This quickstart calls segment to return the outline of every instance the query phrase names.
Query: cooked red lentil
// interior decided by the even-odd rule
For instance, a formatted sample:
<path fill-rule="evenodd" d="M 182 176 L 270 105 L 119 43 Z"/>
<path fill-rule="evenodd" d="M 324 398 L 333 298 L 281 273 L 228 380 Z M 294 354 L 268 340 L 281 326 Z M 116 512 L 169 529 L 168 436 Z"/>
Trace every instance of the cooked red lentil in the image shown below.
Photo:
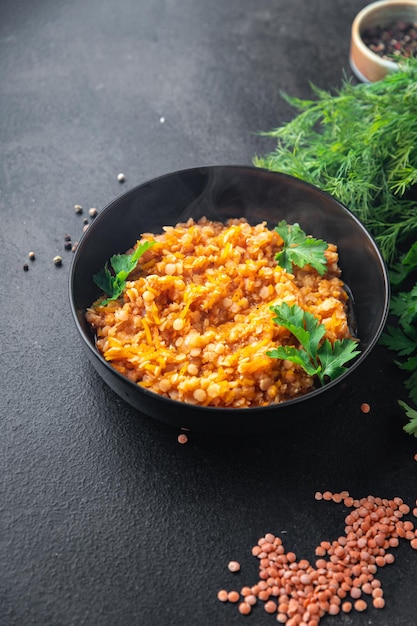
<path fill-rule="evenodd" d="M 336 245 L 329 244 L 326 253 L 328 269 L 322 277 L 312 267 L 294 268 L 294 274 L 288 273 L 276 263 L 275 256 L 283 244 L 280 234 L 261 223 L 253 227 L 243 219 L 230 220 L 225 224 L 204 219 L 195 222 L 191 219 L 174 227 L 166 226 L 160 235 L 144 234 L 140 241 L 153 240 L 157 242 L 139 260 L 137 268 L 130 276 L 122 297 L 105 305 L 96 302 L 87 310 L 86 317 L 96 334 L 98 349 L 117 370 L 141 386 L 172 399 L 205 406 L 244 408 L 277 403 L 305 394 L 314 387 L 314 379 L 292 362 L 269 358 L 265 352 L 280 345 L 291 345 L 295 340 L 286 329 L 274 323 L 270 306 L 285 301 L 290 305 L 296 304 L 315 315 L 326 328 L 326 335 L 330 341 L 350 337 L 347 315 L 347 296 L 341 278 Z"/>

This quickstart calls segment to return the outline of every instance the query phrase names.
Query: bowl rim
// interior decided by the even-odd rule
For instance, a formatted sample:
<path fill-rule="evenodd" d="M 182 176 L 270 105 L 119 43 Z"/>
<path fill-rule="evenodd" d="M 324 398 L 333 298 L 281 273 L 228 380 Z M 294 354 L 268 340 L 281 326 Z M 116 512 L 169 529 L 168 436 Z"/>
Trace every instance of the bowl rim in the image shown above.
<path fill-rule="evenodd" d="M 179 407 L 186 407 L 188 411 L 194 409 L 209 414 L 224 411 L 234 415 L 248 415 L 255 412 L 266 412 L 283 410 L 287 407 L 303 403 L 310 399 L 318 397 L 334 387 L 339 385 L 359 367 L 378 342 L 388 318 L 391 288 L 386 264 L 378 247 L 373 237 L 359 219 L 343 204 L 329 193 L 310 183 L 289 174 L 258 167 L 251 165 L 227 164 L 225 165 L 215 165 L 197 166 L 168 172 L 133 186 L 114 198 L 104 207 L 82 235 L 72 260 L 69 275 L 68 289 L 71 311 L 76 327 L 85 347 L 93 357 L 99 361 L 109 373 L 133 390 L 139 391 L 150 398 Z M 349 365 L 346 371 L 334 380 L 301 396 L 278 403 L 273 403 L 263 406 L 241 408 L 237 407 L 219 407 L 196 405 L 169 398 L 147 389 L 132 381 L 111 366 L 98 351 L 91 339 L 87 337 L 80 323 L 74 298 L 74 291 L 75 269 L 85 241 L 94 233 L 95 225 L 100 223 L 102 217 L 126 196 L 136 194 L 138 190 L 147 185 L 156 183 L 160 180 L 179 175 L 216 169 L 220 170 L 231 169 L 254 173 L 259 171 L 271 176 L 277 176 L 295 181 L 308 188 L 312 188 L 316 193 L 332 200 L 353 220 L 366 235 L 372 245 L 380 263 L 384 284 L 384 307 L 378 327 L 371 340 L 356 359 Z"/>
<path fill-rule="evenodd" d="M 351 33 L 352 45 L 357 46 L 361 53 L 368 58 L 369 61 L 376 63 L 380 66 L 391 72 L 398 69 L 398 63 L 390 60 L 384 59 L 370 49 L 363 41 L 361 33 L 361 28 L 365 19 L 373 15 L 378 15 L 379 11 L 387 7 L 394 6 L 415 7 L 417 11 L 417 0 L 377 0 L 369 4 L 364 7 L 358 12 L 353 21 L 351 29 Z M 367 83 L 370 79 L 363 77 Z M 356 70 L 358 71 L 355 65 Z"/>

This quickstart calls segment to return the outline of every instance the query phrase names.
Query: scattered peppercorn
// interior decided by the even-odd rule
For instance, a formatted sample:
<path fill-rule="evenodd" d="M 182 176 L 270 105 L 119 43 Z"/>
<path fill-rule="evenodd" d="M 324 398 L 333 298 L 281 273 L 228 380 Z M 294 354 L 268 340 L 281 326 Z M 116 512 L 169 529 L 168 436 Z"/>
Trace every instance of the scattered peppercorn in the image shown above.
<path fill-rule="evenodd" d="M 89 214 L 91 218 L 95 218 L 97 216 L 97 212 L 98 213 L 96 208 L 90 208 L 89 210 Z"/>
<path fill-rule="evenodd" d="M 56 255 L 53 259 L 53 264 L 54 262 L 55 266 L 61 266 L 62 264 L 62 257 L 58 255 Z"/>
<path fill-rule="evenodd" d="M 186 434 L 182 433 L 183 434 L 179 434 L 177 439 L 179 444 L 186 444 L 188 442 L 188 438 Z"/>
<path fill-rule="evenodd" d="M 64 237 L 64 241 L 71 241 L 71 236 L 69 234 L 65 234 Z"/>
<path fill-rule="evenodd" d="M 81 205 L 76 204 L 74 207 L 74 209 L 77 214 L 81 214 L 83 211 L 83 209 Z"/>
<path fill-rule="evenodd" d="M 89 223 L 87 218 L 84 218 L 83 220 L 83 224 L 86 225 Z"/>
<path fill-rule="evenodd" d="M 29 269 L 29 266 L 26 262 L 24 265 L 23 263 L 23 269 L 26 273 Z"/>
<path fill-rule="evenodd" d="M 369 404 L 367 403 L 362 403 L 360 407 L 361 412 L 366 414 L 370 412 L 371 408 Z"/>
<path fill-rule="evenodd" d="M 31 251 L 28 254 L 29 259 L 32 261 L 34 261 L 36 257 L 35 256 L 35 252 Z"/>
<path fill-rule="evenodd" d="M 398 21 L 390 25 L 384 27 L 379 25 L 365 29 L 362 34 L 362 39 L 366 46 L 373 52 L 379 56 L 387 60 L 395 60 L 395 57 L 403 57 L 407 58 L 417 56 L 417 23 Z"/>
<path fill-rule="evenodd" d="M 67 250 L 71 250 L 72 246 L 72 245 L 71 241 L 65 241 L 64 244 L 64 248 Z"/>
<path fill-rule="evenodd" d="M 123 173 L 119 173 L 117 177 L 118 182 L 123 183 L 125 180 L 125 175 Z"/>

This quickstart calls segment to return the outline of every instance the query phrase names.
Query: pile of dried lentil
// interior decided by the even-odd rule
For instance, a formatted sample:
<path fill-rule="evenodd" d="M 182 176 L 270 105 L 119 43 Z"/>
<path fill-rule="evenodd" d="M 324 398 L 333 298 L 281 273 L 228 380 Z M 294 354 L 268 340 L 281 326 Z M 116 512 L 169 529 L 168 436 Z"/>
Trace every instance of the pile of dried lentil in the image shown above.
<path fill-rule="evenodd" d="M 221 589 L 217 595 L 219 601 L 235 603 L 242 615 L 250 615 L 254 606 L 262 602 L 265 612 L 275 616 L 277 621 L 288 626 L 317 626 L 321 618 L 327 614 L 336 615 L 341 612 L 348 613 L 352 610 L 365 611 L 371 603 L 376 610 L 386 606 L 380 581 L 375 576 L 378 569 L 394 562 L 394 557 L 390 550 L 398 546 L 400 538 L 408 540 L 413 548 L 417 550 L 417 532 L 412 522 L 402 518 L 410 512 L 410 507 L 400 498 L 387 499 L 371 496 L 360 499 L 353 499 L 348 492 L 335 493 L 327 492 L 316 492 L 315 498 L 341 503 L 352 510 L 345 518 L 345 534 L 332 542 L 322 541 L 315 551 L 317 558 L 314 565 L 306 559 L 297 560 L 296 553 L 286 552 L 281 539 L 270 533 L 260 538 L 251 553 L 259 559 L 259 580 L 253 586 L 244 586 L 238 591 Z M 417 517 L 417 502 L 412 514 Z"/>

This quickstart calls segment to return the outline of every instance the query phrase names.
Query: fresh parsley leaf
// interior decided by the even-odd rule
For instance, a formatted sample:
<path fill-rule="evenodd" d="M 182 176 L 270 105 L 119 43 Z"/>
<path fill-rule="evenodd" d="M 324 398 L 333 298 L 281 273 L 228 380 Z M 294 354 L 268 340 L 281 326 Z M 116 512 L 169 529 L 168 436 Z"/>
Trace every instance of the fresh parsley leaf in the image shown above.
<path fill-rule="evenodd" d="M 137 246 L 132 254 L 118 254 L 111 256 L 110 263 L 114 273 L 110 272 L 107 261 L 104 267 L 97 273 L 93 275 L 93 280 L 98 287 L 104 291 L 109 297 L 100 303 L 104 305 L 111 301 L 120 297 L 126 285 L 126 281 L 130 273 L 136 268 L 138 260 L 144 253 L 147 250 L 155 244 L 155 241 L 145 241 Z"/>
<path fill-rule="evenodd" d="M 401 257 L 399 261 L 392 264 L 389 273 L 390 277 L 390 281 L 392 285 L 398 285 L 402 283 L 417 267 L 417 241 L 415 241 L 410 247 L 407 253 Z"/>
<path fill-rule="evenodd" d="M 417 371 L 413 371 L 413 372 L 405 382 L 404 386 L 409 392 L 409 397 L 416 405 L 417 403 Z"/>
<path fill-rule="evenodd" d="M 308 354 L 305 350 L 299 350 L 292 346 L 279 346 L 278 348 L 268 351 L 267 355 L 274 358 L 291 361 L 301 366 L 308 375 L 313 376 L 318 374 L 318 368 L 312 363 Z"/>
<path fill-rule="evenodd" d="M 267 351 L 267 355 L 273 358 L 288 360 L 301 366 L 307 374 L 313 376 L 317 375 L 321 384 L 325 384 L 327 380 L 333 380 L 340 376 L 346 369 L 345 364 L 357 356 L 360 352 L 357 348 L 357 342 L 350 339 L 336 340 L 333 345 L 328 339 L 322 340 L 325 334 L 325 326 L 312 314 L 297 305 L 290 306 L 284 302 L 278 305 L 272 305 L 271 309 L 275 315 L 273 321 L 287 329 L 298 341 L 301 347 L 289 346 L 280 346 L 275 349 Z"/>
<path fill-rule="evenodd" d="M 417 368 L 417 355 L 413 355 L 415 356 L 409 357 L 406 361 L 399 363 L 401 362 L 396 362 L 400 369 L 402 369 L 409 372 L 414 372 Z"/>
<path fill-rule="evenodd" d="M 327 376 L 331 381 L 337 378 L 346 371 L 345 364 L 356 357 L 360 352 L 357 348 L 357 343 L 350 339 L 337 340 L 332 344 L 327 338 L 318 349 L 318 356 L 321 364 L 322 370 L 319 374 L 322 384 Z"/>
<path fill-rule="evenodd" d="M 137 246 L 133 253 L 129 255 L 127 254 L 119 254 L 111 256 L 110 262 L 115 273 L 119 281 L 125 281 L 130 273 L 134 270 L 137 264 L 138 260 L 143 254 L 154 242 L 145 241 Z"/>
<path fill-rule="evenodd" d="M 286 328 L 293 334 L 303 347 L 308 354 L 314 354 L 318 349 L 318 345 L 325 333 L 325 328 L 314 315 L 307 311 L 296 305 L 290 306 L 285 301 L 277 306 L 272 306 L 271 310 L 275 313 L 274 322 Z"/>
<path fill-rule="evenodd" d="M 397 327 L 388 326 L 385 330 L 380 339 L 380 343 L 389 349 L 396 352 L 399 356 L 409 356 L 417 349 L 417 328 L 408 328 L 407 330 Z"/>
<path fill-rule="evenodd" d="M 121 254 L 119 255 L 113 255 L 110 260 L 113 269 L 116 275 L 121 280 L 125 280 L 129 273 L 135 268 L 135 263 L 131 262 L 130 255 Z"/>
<path fill-rule="evenodd" d="M 394 361 L 399 368 L 408 373 L 408 377 L 403 384 L 408 393 L 408 397 L 417 405 L 417 283 L 407 292 L 398 292 L 391 298 L 391 311 L 397 318 L 399 326 L 395 327 L 390 326 L 386 328 L 380 339 L 380 343 L 396 353 L 397 357 L 406 357 L 401 361 L 397 359 Z M 417 437 L 417 411 L 408 406 L 405 402 L 398 400 L 399 404 L 405 411 L 411 422 L 404 427 L 405 431 Z M 413 245 L 410 249 L 406 265 L 413 270 L 416 260 L 417 245 Z M 398 288 L 401 281 L 393 284 Z M 409 276 L 407 271 L 404 277 Z"/>
<path fill-rule="evenodd" d="M 100 289 L 106 293 L 112 293 L 113 291 L 114 276 L 111 273 L 108 268 L 108 262 L 106 262 L 105 266 L 97 273 L 93 276 L 93 280 Z"/>
<path fill-rule="evenodd" d="M 403 410 L 405 411 L 406 415 L 409 419 L 409 423 L 403 427 L 404 431 L 408 433 L 417 437 L 417 411 L 411 407 L 406 403 L 404 401 L 398 400 L 398 403 Z"/>
<path fill-rule="evenodd" d="M 281 267 L 283 267 L 288 273 L 293 273 L 293 264 L 301 268 L 308 264 L 316 270 L 320 275 L 324 275 L 327 269 L 327 261 L 324 253 L 327 249 L 328 245 L 325 241 L 308 236 L 297 223 L 290 225 L 283 219 L 275 229 L 283 240 L 284 244 L 282 250 L 276 254 L 275 259 Z"/>
<path fill-rule="evenodd" d="M 405 329 L 412 327 L 417 319 L 417 285 L 416 285 L 408 292 L 402 292 L 392 296 L 390 306 L 391 312 L 399 318 L 400 326 Z"/>

